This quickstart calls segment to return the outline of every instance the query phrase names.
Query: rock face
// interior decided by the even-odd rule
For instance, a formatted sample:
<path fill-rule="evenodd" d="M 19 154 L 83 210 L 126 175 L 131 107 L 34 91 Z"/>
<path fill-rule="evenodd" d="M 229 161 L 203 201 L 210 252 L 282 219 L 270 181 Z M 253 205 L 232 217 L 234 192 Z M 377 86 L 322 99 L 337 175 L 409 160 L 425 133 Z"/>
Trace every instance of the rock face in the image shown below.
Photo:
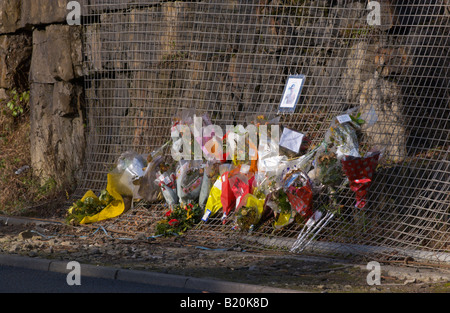
<path fill-rule="evenodd" d="M 80 28 L 64 25 L 51 25 L 42 30 L 35 30 L 33 34 L 33 53 L 30 72 L 31 90 L 31 133 L 32 167 L 36 175 L 45 179 L 51 177 L 61 185 L 74 183 L 81 167 L 84 155 L 85 140 L 84 129 L 84 96 L 82 83 L 77 81 L 82 75 L 81 35 Z"/>
<path fill-rule="evenodd" d="M 33 83 L 31 89 L 31 130 L 32 166 L 34 173 L 44 181 L 51 177 L 61 186 L 69 184 L 73 185 L 79 173 L 84 156 L 85 138 L 83 122 L 83 109 L 84 103 L 82 86 L 72 84 L 68 82 L 61 81 L 54 84 Z"/>
<path fill-rule="evenodd" d="M 36 25 L 59 23 L 66 21 L 67 12 L 66 8 L 68 1 L 64 0 L 2 0 L 0 3 L 0 33 L 13 33 L 25 29 L 29 30 Z"/>
<path fill-rule="evenodd" d="M 28 80 L 28 76 L 32 51 L 32 37 L 30 33 L 23 33 L 11 35 L 0 35 L 0 88 L 7 89 L 17 88 L 20 89 L 27 89 L 29 84 Z"/>
<path fill-rule="evenodd" d="M 58 81 L 71 81 L 82 76 L 82 62 L 80 33 L 81 29 L 72 26 L 62 25 L 51 25 L 42 30 L 35 30 L 33 33 L 33 55 L 31 64 L 30 79 L 32 83 L 45 83 L 52 84 Z"/>
<path fill-rule="evenodd" d="M 397 84 L 389 81 L 378 78 L 373 78 L 366 81 L 363 86 L 359 99 L 361 108 L 361 112 L 363 116 L 367 116 L 366 120 L 370 121 L 371 118 L 376 121 L 374 125 L 367 124 L 363 126 L 363 130 L 369 138 L 369 144 L 376 145 L 385 148 L 385 157 L 395 162 L 401 161 L 407 155 L 406 150 L 406 130 L 403 115 L 403 106 L 400 89 Z"/>
<path fill-rule="evenodd" d="M 0 86 L 1 94 L 6 95 L 6 90 L 30 90 L 31 158 L 33 173 L 44 182 L 51 178 L 57 182 L 59 187 L 73 187 L 80 170 L 84 156 L 85 145 L 84 122 L 85 124 L 82 59 L 81 27 L 64 25 L 67 13 L 67 0 L 1 0 L 0 5 Z"/>

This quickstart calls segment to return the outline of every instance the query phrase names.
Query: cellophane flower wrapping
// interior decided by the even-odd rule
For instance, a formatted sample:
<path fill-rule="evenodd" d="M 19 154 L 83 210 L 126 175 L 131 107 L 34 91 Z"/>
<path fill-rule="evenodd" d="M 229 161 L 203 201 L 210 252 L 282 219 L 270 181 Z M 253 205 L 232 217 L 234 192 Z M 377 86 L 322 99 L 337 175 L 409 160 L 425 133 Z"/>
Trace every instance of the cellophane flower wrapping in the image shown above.
<path fill-rule="evenodd" d="M 253 173 L 250 172 L 250 166 L 245 164 L 241 164 L 236 170 L 229 173 L 229 181 L 231 189 L 236 199 L 236 208 L 240 206 L 244 196 L 248 194 L 253 192 L 253 183 L 255 178 Z"/>
<path fill-rule="evenodd" d="M 282 156 L 279 162 L 268 168 L 263 169 L 269 169 L 269 171 L 260 171 L 256 177 L 256 189 L 255 194 L 258 194 L 259 199 L 262 195 L 266 195 L 264 207 L 264 216 L 268 216 L 267 212 L 271 211 L 275 218 L 274 227 L 277 229 L 282 227 L 292 222 L 292 209 L 285 192 L 283 188 L 282 175 L 283 171 L 287 168 L 288 161 L 286 157 Z"/>
<path fill-rule="evenodd" d="M 155 184 L 160 187 L 161 192 L 167 204 L 171 208 L 178 204 L 179 200 L 177 193 L 176 175 L 174 171 L 167 171 L 162 174 L 159 170 L 156 176 Z"/>
<path fill-rule="evenodd" d="M 172 140 L 172 153 L 177 156 L 178 161 L 180 157 L 185 160 L 200 160 L 204 158 L 208 160 L 217 159 L 215 153 L 211 151 L 210 140 L 218 136 L 213 132 L 205 137 L 205 130 L 208 126 L 212 125 L 208 115 L 206 114 L 198 114 L 193 110 L 187 109 L 189 110 L 183 110 L 175 116 L 172 120 L 171 136 Z"/>
<path fill-rule="evenodd" d="M 346 157 L 341 161 L 343 169 L 345 174 L 349 180 L 350 185 L 350 189 L 356 194 L 356 208 L 362 209 L 366 207 L 367 201 L 367 196 L 368 190 L 372 183 L 374 174 L 378 165 L 381 153 L 380 151 L 374 151 L 369 153 L 364 157 L 357 158 L 350 156 Z"/>
<path fill-rule="evenodd" d="M 312 186 L 311 182 L 308 176 L 303 172 L 299 170 L 290 170 L 283 178 L 284 183 L 283 187 L 293 210 L 298 213 L 301 217 L 305 221 L 311 217 L 313 213 L 312 208 L 313 195 Z"/>
<path fill-rule="evenodd" d="M 295 172 L 307 172 L 311 167 L 317 148 L 314 148 L 309 152 L 299 157 L 289 160 L 284 156 L 280 156 L 280 162 L 277 162 L 273 167 L 269 167 L 270 172 L 258 172 L 257 179 L 257 191 L 262 190 L 266 196 L 266 202 L 265 207 L 271 209 L 276 218 L 274 226 L 277 230 L 293 222 L 296 215 L 302 213 L 305 217 L 310 215 L 312 196 L 310 200 L 306 198 L 312 193 L 310 181 L 303 189 L 292 182 L 288 182 L 288 177 Z M 262 216 L 268 216 L 266 213 Z"/>
<path fill-rule="evenodd" d="M 338 159 L 341 160 L 345 156 L 360 157 L 359 146 L 359 140 L 361 128 L 361 125 L 365 123 L 359 116 L 359 114 L 355 116 L 348 114 L 350 120 L 342 123 L 338 121 L 337 117 L 333 119 L 330 127 L 325 136 L 325 141 L 327 144 L 329 149 L 334 149 Z"/>
<path fill-rule="evenodd" d="M 114 170 L 110 172 L 112 181 L 114 179 L 114 183 L 119 194 L 130 197 L 136 199 L 142 198 L 139 193 L 140 185 L 145 174 L 144 170 L 147 166 L 147 162 L 143 155 L 139 154 L 134 151 L 128 151 L 119 156 L 117 161 L 116 166 Z M 146 192 L 150 193 L 150 189 Z"/>
<path fill-rule="evenodd" d="M 219 169 L 220 163 L 217 161 L 211 161 L 206 163 L 206 167 L 204 169 L 204 174 L 201 188 L 199 198 L 199 204 L 202 209 L 205 209 L 211 190 L 213 186 L 219 177 L 220 175 Z"/>
<path fill-rule="evenodd" d="M 227 171 L 221 175 L 222 187 L 221 198 L 221 202 L 223 210 L 223 215 L 222 220 L 224 224 L 226 222 L 228 217 L 232 211 L 235 207 L 236 203 L 236 198 L 231 188 L 231 186 L 229 180 L 229 175 L 230 171 Z"/>
<path fill-rule="evenodd" d="M 187 160 L 180 160 L 178 166 L 176 174 L 177 188 L 177 194 L 181 205 L 192 202 L 198 202 L 202 184 L 204 174 L 204 170 L 202 161 Z"/>
<path fill-rule="evenodd" d="M 209 194 L 204 211 L 204 215 L 203 216 L 202 221 L 207 222 L 211 216 L 213 216 L 218 212 L 222 210 L 223 213 L 222 191 L 224 184 L 229 182 L 227 178 L 229 171 L 233 170 L 234 166 L 231 164 L 220 164 L 219 169 L 218 176 L 211 188 Z M 230 191 L 230 189 L 227 190 Z"/>
<path fill-rule="evenodd" d="M 311 178 L 315 186 L 319 186 L 323 187 L 326 186 L 335 187 L 339 185 L 344 179 L 344 175 L 342 171 L 342 166 L 337 156 L 335 147 L 330 146 L 324 141 L 319 148 L 315 157 L 314 163 L 315 167 L 310 178 Z"/>
<path fill-rule="evenodd" d="M 264 209 L 264 199 L 259 199 L 252 194 L 248 193 L 243 198 L 236 210 L 235 219 L 235 229 L 242 231 L 249 231 L 254 229 L 261 221 Z"/>
<path fill-rule="evenodd" d="M 308 173 L 313 183 L 313 188 L 314 192 L 326 192 L 331 200 L 331 204 L 334 209 L 340 207 L 338 203 L 337 191 L 345 179 L 341 161 L 346 157 L 360 158 L 360 148 L 361 126 L 365 122 L 361 119 L 359 114 L 355 115 L 356 110 L 352 109 L 339 117 L 347 117 L 342 119 L 337 116 L 332 121 L 323 141 L 319 147 L 314 160 L 314 169 Z"/>
<path fill-rule="evenodd" d="M 222 209 L 221 195 L 222 193 L 222 176 L 219 176 L 211 188 L 208 197 L 205 207 L 204 212 L 202 219 L 203 222 L 207 222 L 211 216 L 213 216 Z"/>
<path fill-rule="evenodd" d="M 166 151 L 170 143 L 166 143 L 160 147 L 150 153 L 147 157 L 147 166 L 143 176 L 141 180 L 140 178 L 138 193 L 140 198 L 145 200 L 149 202 L 154 202 L 159 200 L 158 195 L 160 191 L 160 186 L 154 182 L 160 174 L 170 170 L 174 172 L 175 161 L 170 157 L 172 156 L 166 154 Z"/>

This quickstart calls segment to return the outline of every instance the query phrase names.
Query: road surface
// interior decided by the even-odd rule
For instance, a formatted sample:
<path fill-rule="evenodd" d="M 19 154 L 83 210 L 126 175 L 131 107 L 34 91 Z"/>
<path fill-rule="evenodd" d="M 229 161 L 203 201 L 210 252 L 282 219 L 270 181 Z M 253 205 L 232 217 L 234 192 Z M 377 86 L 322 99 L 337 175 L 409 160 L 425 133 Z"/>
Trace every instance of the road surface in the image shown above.
<path fill-rule="evenodd" d="M 91 277 L 81 277 L 81 286 L 69 286 L 67 282 L 67 274 L 29 269 L 17 267 L 12 267 L 0 265 L 0 293 L 199 293 L 198 290 L 160 286 L 152 284 L 145 284 Z"/>

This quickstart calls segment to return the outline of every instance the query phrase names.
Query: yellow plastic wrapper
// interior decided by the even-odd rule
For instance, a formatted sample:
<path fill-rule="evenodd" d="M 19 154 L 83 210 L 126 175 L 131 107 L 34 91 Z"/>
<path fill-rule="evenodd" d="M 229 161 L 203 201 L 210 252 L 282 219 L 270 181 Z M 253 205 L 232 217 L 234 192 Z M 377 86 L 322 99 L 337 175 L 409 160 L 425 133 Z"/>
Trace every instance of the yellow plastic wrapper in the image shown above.
<path fill-rule="evenodd" d="M 264 209 L 264 205 L 265 201 L 264 199 L 259 199 L 252 194 L 248 194 L 244 196 L 244 197 L 239 208 L 238 208 L 235 216 L 236 220 L 236 227 L 242 231 L 247 231 L 253 229 L 260 221 L 262 217 Z"/>
<path fill-rule="evenodd" d="M 218 211 L 222 209 L 223 206 L 221 201 L 222 187 L 222 177 L 221 179 L 220 175 L 212 187 L 205 207 L 205 212 L 202 221 L 206 222 L 209 218 L 211 216 L 215 215 Z"/>
<path fill-rule="evenodd" d="M 283 212 L 279 213 L 278 214 L 276 221 L 274 223 L 274 227 L 275 229 L 279 229 L 287 225 L 292 222 L 292 211 L 284 213 Z"/>
<path fill-rule="evenodd" d="M 115 185 L 115 181 L 109 173 L 107 179 L 108 181 L 106 189 L 109 193 L 115 200 L 111 202 L 108 206 L 99 213 L 95 215 L 86 217 L 80 222 L 81 225 L 90 224 L 120 216 L 125 210 L 125 206 L 123 198 L 117 191 L 117 189 Z M 83 201 L 88 197 L 98 198 L 92 191 L 88 191 L 81 201 Z"/>
<path fill-rule="evenodd" d="M 248 194 L 244 197 L 243 202 L 247 207 L 256 207 L 260 215 L 262 215 L 264 208 L 265 199 L 260 199 L 255 196 L 251 194 Z"/>

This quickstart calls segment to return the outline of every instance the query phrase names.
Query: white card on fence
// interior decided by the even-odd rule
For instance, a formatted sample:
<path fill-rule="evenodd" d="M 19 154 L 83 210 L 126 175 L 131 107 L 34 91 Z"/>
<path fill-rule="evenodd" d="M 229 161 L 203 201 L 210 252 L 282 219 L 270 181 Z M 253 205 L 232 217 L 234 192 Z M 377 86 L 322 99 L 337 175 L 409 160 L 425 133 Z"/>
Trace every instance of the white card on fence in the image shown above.
<path fill-rule="evenodd" d="M 348 115 L 350 114 L 344 114 L 346 115 L 337 116 L 337 119 L 340 124 L 347 123 L 345 122 L 350 122 L 351 120 L 350 116 Z"/>
<path fill-rule="evenodd" d="M 280 146 L 290 150 L 296 153 L 300 151 L 301 144 L 304 136 L 302 133 L 286 128 L 284 128 L 280 141 Z"/>

